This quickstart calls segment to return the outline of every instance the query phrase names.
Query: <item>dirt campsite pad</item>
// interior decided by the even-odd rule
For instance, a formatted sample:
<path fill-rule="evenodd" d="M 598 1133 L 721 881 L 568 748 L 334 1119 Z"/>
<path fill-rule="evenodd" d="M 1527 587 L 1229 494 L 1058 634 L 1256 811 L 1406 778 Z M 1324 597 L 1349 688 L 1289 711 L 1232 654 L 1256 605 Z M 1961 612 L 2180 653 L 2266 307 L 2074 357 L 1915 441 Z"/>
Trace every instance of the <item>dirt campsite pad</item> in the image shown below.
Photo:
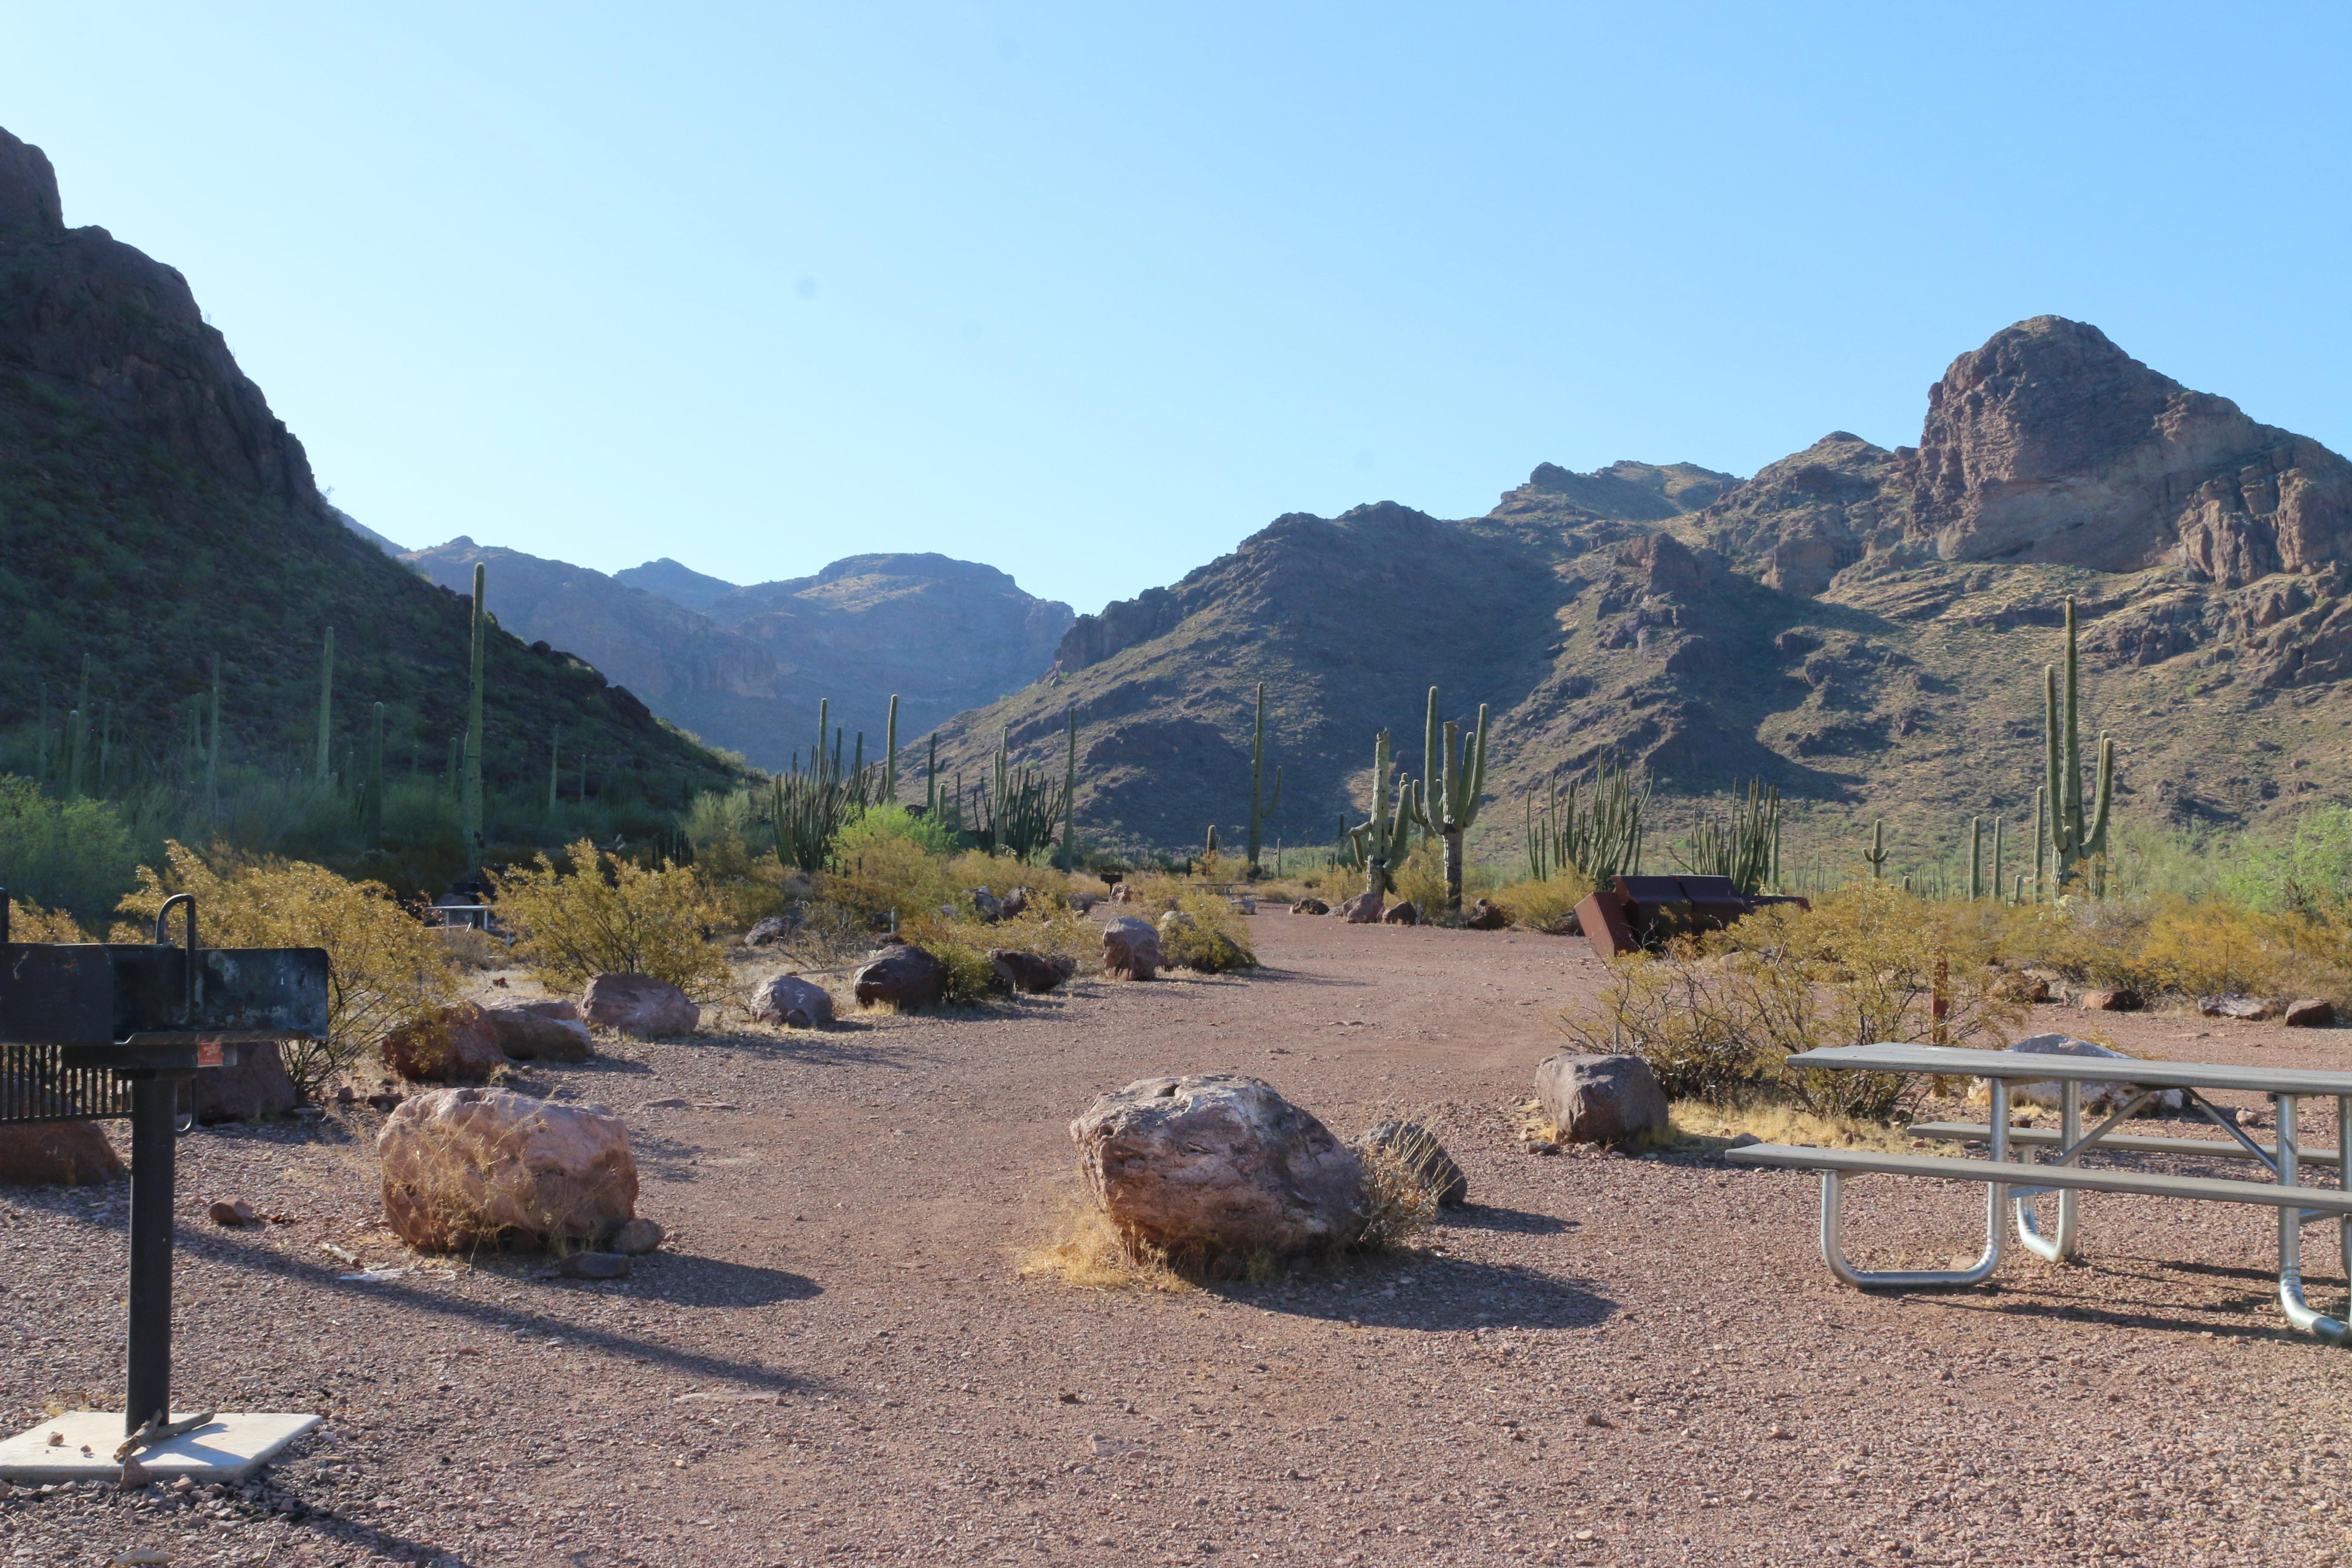
<path fill-rule="evenodd" d="M 2352 1540 L 2345 1480 L 2352 1361 L 2286 1329 L 2273 1302 L 2271 1214 L 2095 1195 L 2084 1201 L 2085 1263 L 2055 1268 L 2013 1251 L 1996 1289 L 1869 1298 L 1833 1286 L 1814 1251 L 1816 1184 L 1802 1174 L 1728 1168 L 1707 1144 L 1645 1157 L 1523 1152 L 1517 1116 L 1557 1013 L 1602 976 L 1580 942 L 1262 915 L 1251 921 L 1264 971 L 1137 984 L 1096 982 L 978 1015 L 849 1017 L 839 1028 L 616 1044 L 594 1065 L 531 1071 L 537 1090 L 623 1112 L 667 1247 L 614 1283 L 560 1279 L 545 1258 L 420 1258 L 383 1231 L 368 1142 L 375 1115 L 201 1131 L 183 1142 L 176 1394 L 201 1407 L 322 1411 L 326 1424 L 247 1489 L 18 1489 L 0 1504 L 0 1563 L 721 1565 L 863 1561 L 1110 1563 L 2337 1563 Z M 1414 1248 L 1276 1280 L 1172 1291 L 1083 1289 L 1018 1268 L 1077 1198 L 1066 1123 L 1095 1094 L 1144 1076 L 1213 1068 L 1261 1075 L 1347 1135 L 1402 1107 L 1429 1113 L 1470 1177 L 1472 1200 Z M 118 1385 L 126 1186 L 0 1195 L 0 1416 L 10 1432 Z M 1852 1242 L 1872 1262 L 1941 1262 L 1977 1245 L 1981 1191 L 1856 1184 Z M 2352 1068 L 2346 1035 L 2181 1016 L 2099 1019 L 2126 1047 L 2180 1058 Z M 232 1231 L 205 1217 L 226 1196 L 282 1218 Z M 2333 1246 L 2313 1246 L 2315 1300 L 2341 1301 Z M 2084 1016 L 2041 1006 L 2031 1027 L 2063 1028 Z"/>

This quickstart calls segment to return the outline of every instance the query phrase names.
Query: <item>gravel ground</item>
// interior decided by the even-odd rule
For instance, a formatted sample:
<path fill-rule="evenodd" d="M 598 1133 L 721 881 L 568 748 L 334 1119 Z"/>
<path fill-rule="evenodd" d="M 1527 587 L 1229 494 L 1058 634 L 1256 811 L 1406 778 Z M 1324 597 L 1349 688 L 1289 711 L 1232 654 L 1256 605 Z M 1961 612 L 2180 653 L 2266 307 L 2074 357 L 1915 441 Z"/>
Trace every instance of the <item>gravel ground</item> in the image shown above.
<path fill-rule="evenodd" d="M 189 1407 L 325 1410 L 329 1424 L 252 1487 L 221 1495 L 21 1489 L 0 1504 L 0 1563 L 102 1563 L 143 1547 L 180 1563 L 783 1564 L 839 1561 L 1271 1563 L 2346 1563 L 2347 1362 L 2284 1327 L 2273 1304 L 2271 1214 L 2087 1194 L 2084 1263 L 2059 1269 L 2012 1251 L 1996 1289 L 1868 1298 L 1833 1286 L 1813 1250 L 1814 1181 L 1696 1157 L 1530 1156 L 1513 1135 L 1555 1012 L 1600 979 L 1580 942 L 1340 923 L 1271 913 L 1252 921 L 1265 969 L 1254 976 L 1105 984 L 969 1016 L 851 1018 L 837 1029 L 613 1044 L 600 1063 L 538 1074 L 541 1091 L 607 1104 L 627 1115 L 649 1215 L 672 1229 L 666 1250 L 615 1284 L 557 1280 L 540 1257 L 419 1260 L 381 1231 L 369 1146 L 373 1117 L 199 1132 L 183 1142 L 175 1389 Z M 1474 1199 L 1417 1248 L 1280 1282 L 1171 1293 L 1085 1291 L 1017 1273 L 1019 1250 L 1046 1236 L 1077 1193 L 1066 1123 L 1097 1093 L 1148 1074 L 1217 1068 L 1259 1074 L 1349 1134 L 1398 1106 L 1429 1111 L 1470 1176 Z M 126 1187 L 0 1193 L 0 1420 L 20 1431 L 71 1390 L 118 1402 Z M 1853 1244 L 1874 1264 L 1974 1251 L 1979 1192 L 1865 1182 L 1854 1186 Z M 2122 1044 L 2172 1057 L 2352 1068 L 2351 1035 L 2165 1017 L 2101 1019 Z M 216 1197 L 240 1196 L 291 1222 L 230 1233 L 202 1218 Z M 2312 1230 L 2315 1300 L 2342 1301 L 2335 1249 Z M 362 1283 L 324 1246 L 410 1272 Z M 2043 1006 L 2032 1027 L 2061 1028 L 2083 1016 Z"/>

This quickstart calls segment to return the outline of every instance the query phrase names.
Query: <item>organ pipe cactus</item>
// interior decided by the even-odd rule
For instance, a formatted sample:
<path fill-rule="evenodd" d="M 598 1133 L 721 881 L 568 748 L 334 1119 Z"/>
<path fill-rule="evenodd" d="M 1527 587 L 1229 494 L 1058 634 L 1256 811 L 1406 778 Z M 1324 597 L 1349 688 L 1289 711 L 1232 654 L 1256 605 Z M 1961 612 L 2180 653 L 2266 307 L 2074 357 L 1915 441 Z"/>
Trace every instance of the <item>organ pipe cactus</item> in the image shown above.
<path fill-rule="evenodd" d="M 1265 752 L 1265 682 L 1257 683 L 1252 759 L 1250 800 L 1246 840 L 1246 876 L 1254 881 L 1259 876 L 1264 823 L 1278 806 L 1282 791 L 1283 771 L 1278 764 L 1275 771 L 1274 789 L 1270 797 L 1263 793 Z"/>
<path fill-rule="evenodd" d="M 2070 595 L 2065 601 L 2066 647 L 2062 702 L 2059 673 L 2055 666 L 2045 666 L 2045 738 L 2047 785 L 2051 807 L 2050 831 L 2057 886 L 2084 875 L 2086 865 L 2105 861 L 2113 791 L 2114 742 L 2101 733 L 2094 799 L 2085 806 L 2079 736 L 2079 683 L 2076 604 Z"/>
<path fill-rule="evenodd" d="M 1377 733 L 1370 812 L 1368 822 L 1348 832 L 1356 861 L 1365 872 L 1365 891 L 1382 895 L 1394 887 L 1393 868 L 1406 857 L 1408 835 L 1417 812 L 1411 779 L 1400 773 L 1392 809 L 1385 784 L 1391 763 L 1390 731 L 1383 730 Z"/>
<path fill-rule="evenodd" d="M 1422 795 L 1416 800 L 1414 813 L 1425 833 L 1443 838 L 1448 910 L 1460 910 L 1465 835 L 1476 819 L 1483 790 L 1489 718 L 1488 705 L 1480 704 L 1474 740 L 1464 738 L 1458 722 L 1448 721 L 1438 726 L 1439 689 L 1433 686 L 1429 689 L 1425 725 L 1425 770 Z"/>

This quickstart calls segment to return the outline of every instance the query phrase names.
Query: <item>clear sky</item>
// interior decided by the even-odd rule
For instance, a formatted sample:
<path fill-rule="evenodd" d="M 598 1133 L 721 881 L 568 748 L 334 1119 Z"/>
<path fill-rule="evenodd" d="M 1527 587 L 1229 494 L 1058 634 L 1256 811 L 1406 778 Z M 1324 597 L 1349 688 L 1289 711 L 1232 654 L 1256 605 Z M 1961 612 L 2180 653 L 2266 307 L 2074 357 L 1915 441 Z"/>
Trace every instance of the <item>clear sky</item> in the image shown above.
<path fill-rule="evenodd" d="M 1745 474 L 1841 426 L 1888 446 L 1916 440 L 1927 388 L 1950 359 L 2012 320 L 2050 311 L 2093 321 L 2152 366 L 2341 449 L 2352 448 L 2352 310 L 2346 289 L 2352 6 L 2330 5 L 998 5 L 0 4 L 0 124 L 48 151 L 68 211 L 177 266 L 347 510 L 410 546 L 462 534 L 610 570 L 664 554 L 739 583 L 799 574 L 851 552 L 929 549 L 992 563 L 1083 611 L 1183 574 L 1279 514 L 1390 498 L 1444 516 L 1481 512 L 1539 461 L 1689 460 Z"/>

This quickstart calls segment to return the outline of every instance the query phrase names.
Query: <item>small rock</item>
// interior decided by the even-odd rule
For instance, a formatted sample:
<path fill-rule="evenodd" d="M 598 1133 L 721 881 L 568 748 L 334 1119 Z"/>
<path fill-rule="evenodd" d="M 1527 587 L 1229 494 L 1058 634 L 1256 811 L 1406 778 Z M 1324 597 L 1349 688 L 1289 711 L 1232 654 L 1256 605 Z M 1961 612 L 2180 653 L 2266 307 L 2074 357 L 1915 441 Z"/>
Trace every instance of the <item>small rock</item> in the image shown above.
<path fill-rule="evenodd" d="M 1591 1427 L 1604 1429 L 1610 1429 L 1613 1424 L 1598 1412 L 1587 1412 L 1582 1418 L 1584 1425 Z"/>
<path fill-rule="evenodd" d="M 1539 1066 L 1536 1081 L 1538 1097 L 1545 1112 L 1569 1142 L 1620 1145 L 1645 1136 L 1664 1135 L 1668 1126 L 1668 1104 L 1654 1073 L 1645 1062 L 1636 1056 L 1560 1053 L 1546 1058 Z"/>
<path fill-rule="evenodd" d="M 1298 915 L 1322 916 L 1330 913 L 1330 906 L 1319 898 L 1309 897 L 1301 900 L 1292 905 L 1290 912 Z"/>
<path fill-rule="evenodd" d="M 2128 988 L 2105 988 L 2084 991 L 2078 999 L 2078 1007 L 2084 1010 L 2112 1012 L 2138 1011 L 2143 1005 L 2141 995 Z"/>
<path fill-rule="evenodd" d="M 210 1205 L 208 1214 L 213 1222 L 222 1226 L 242 1226 L 255 1223 L 258 1216 L 250 1204 L 244 1200 L 218 1200 Z"/>
<path fill-rule="evenodd" d="M 1031 889 L 1024 887 L 1016 887 L 1009 890 L 1002 901 L 1002 912 L 1004 919 L 1015 919 L 1025 913 L 1034 895 Z"/>
<path fill-rule="evenodd" d="M 853 981 L 855 997 L 860 1005 L 887 1005 L 904 1008 L 917 1008 L 935 1005 L 944 998 L 950 975 L 945 964 L 926 950 L 914 944 L 902 943 L 881 949 L 870 962 L 856 972 Z"/>
<path fill-rule="evenodd" d="M 2265 998 L 2242 994 L 2224 994 L 2200 998 L 2197 1005 L 2200 1014 L 2206 1016 L 2252 1021 L 2264 1020 L 2273 1016 L 2275 1010 L 2271 1001 Z"/>
<path fill-rule="evenodd" d="M 971 890 L 970 894 L 978 918 L 986 923 L 997 923 L 1006 917 L 1003 904 L 984 888 Z"/>
<path fill-rule="evenodd" d="M 559 1260 L 557 1272 L 562 1278 L 593 1280 L 612 1280 L 629 1277 L 632 1271 L 630 1258 L 613 1253 L 583 1251 L 568 1253 Z"/>
<path fill-rule="evenodd" d="M 1528 1140 L 1523 1145 L 1525 1152 L 1538 1156 L 1556 1156 L 1561 1152 L 1561 1147 L 1558 1142 L 1546 1140 Z"/>
<path fill-rule="evenodd" d="M 1235 897 L 1229 900 L 1235 910 L 1245 915 L 1255 915 L 1257 911 L 1257 902 L 1254 898 Z"/>
<path fill-rule="evenodd" d="M 818 1028 L 831 1026 L 835 1019 L 833 997 L 824 987 L 798 975 L 784 974 L 772 977 L 754 989 L 749 1015 L 755 1020 L 795 1027 Z"/>
<path fill-rule="evenodd" d="M 988 953 L 997 984 L 1004 990 L 1038 994 L 1051 992 L 1066 982 L 1075 971 L 1075 963 L 1065 958 L 1051 958 L 1023 951 L 992 948 Z"/>
<path fill-rule="evenodd" d="M 381 1091 L 368 1095 L 365 1101 L 372 1109 L 383 1111 L 389 1111 L 394 1110 L 406 1100 L 407 1096 L 394 1091 Z"/>
<path fill-rule="evenodd" d="M 510 1061 L 499 1047 L 496 1027 L 484 1009 L 471 1003 L 459 1003 L 433 1012 L 383 1037 L 378 1048 L 384 1064 L 401 1077 L 418 1081 L 448 1082 L 480 1081 Z"/>
<path fill-rule="evenodd" d="M 641 1216 L 629 1219 L 614 1232 L 607 1244 L 610 1252 L 625 1257 L 643 1256 L 654 1252 L 666 1238 L 666 1229 L 657 1223 Z"/>
<path fill-rule="evenodd" d="M 1508 923 L 1508 916 L 1504 910 L 1486 899 L 1478 899 L 1465 914 L 1463 922 L 1465 929 L 1480 931 L 1494 931 L 1505 929 Z"/>
<path fill-rule="evenodd" d="M 1150 923 L 1129 915 L 1111 920 L 1103 929 L 1103 963 L 1106 974 L 1126 980 L 1151 980 L 1163 963 L 1158 933 Z"/>
<path fill-rule="evenodd" d="M 568 1001 L 562 1005 L 576 1016 L 569 1019 L 553 1016 L 528 1006 L 501 1006 L 487 1010 L 499 1047 L 506 1056 L 516 1060 L 545 1060 L 583 1064 L 593 1056 L 593 1041 L 585 1024 L 580 1021 Z"/>
<path fill-rule="evenodd" d="M 1370 1128 L 1360 1142 L 1365 1149 L 1383 1152 L 1405 1163 L 1434 1195 L 1441 1207 L 1459 1206 L 1466 1203 L 1468 1193 L 1466 1176 L 1430 1130 L 1416 1122 L 1388 1120 Z"/>
<path fill-rule="evenodd" d="M 1096 895 L 1086 892 L 1077 892 L 1068 895 L 1068 903 L 1073 911 L 1082 916 L 1090 913 L 1093 908 L 1100 901 Z"/>
<path fill-rule="evenodd" d="M 1381 923 L 1410 926 L 1421 923 L 1420 910 L 1412 901 L 1405 900 L 1387 909 L 1381 917 Z"/>
<path fill-rule="evenodd" d="M 745 946 L 765 946 L 782 941 L 791 935 L 795 928 L 795 923 L 779 916 L 771 916 L 759 921 L 747 932 L 743 940 Z"/>
<path fill-rule="evenodd" d="M 1746 1148 L 1760 1144 L 1763 1141 L 1758 1136 L 1750 1132 L 1742 1131 L 1728 1141 L 1726 1148 L 1734 1149 Z"/>
<path fill-rule="evenodd" d="M 698 1026 L 701 1010 L 679 987 L 642 973 L 602 973 L 592 977 L 581 999 L 581 1010 L 588 1023 L 637 1037 L 693 1034 Z"/>
<path fill-rule="evenodd" d="M 1385 896 L 1380 892 L 1367 891 L 1342 900 L 1335 911 L 1349 923 L 1377 923 L 1381 921 L 1385 903 Z"/>
<path fill-rule="evenodd" d="M 152 1474 L 142 1466 L 134 1454 L 122 1462 L 117 1483 L 119 1489 L 128 1491 L 138 1489 L 150 1484 L 152 1479 Z"/>
<path fill-rule="evenodd" d="M 2336 1020 L 2335 1009 L 2330 1002 L 2323 999 L 2305 998 L 2291 1002 L 2284 1012 L 2283 1022 L 2288 1027 L 2331 1027 Z"/>
<path fill-rule="evenodd" d="M 347 1085 L 338 1086 L 333 1098 L 335 1103 L 341 1107 L 350 1107 L 357 1103 L 357 1098 L 352 1089 Z"/>
<path fill-rule="evenodd" d="M 651 1100 L 645 1103 L 644 1109 L 684 1109 L 688 1107 L 689 1102 L 686 1098 L 674 1096 Z"/>
<path fill-rule="evenodd" d="M 1112 887 L 1108 896 L 1108 901 L 1116 904 L 1123 904 L 1131 901 L 1133 896 L 1131 889 L 1123 882 Z"/>

